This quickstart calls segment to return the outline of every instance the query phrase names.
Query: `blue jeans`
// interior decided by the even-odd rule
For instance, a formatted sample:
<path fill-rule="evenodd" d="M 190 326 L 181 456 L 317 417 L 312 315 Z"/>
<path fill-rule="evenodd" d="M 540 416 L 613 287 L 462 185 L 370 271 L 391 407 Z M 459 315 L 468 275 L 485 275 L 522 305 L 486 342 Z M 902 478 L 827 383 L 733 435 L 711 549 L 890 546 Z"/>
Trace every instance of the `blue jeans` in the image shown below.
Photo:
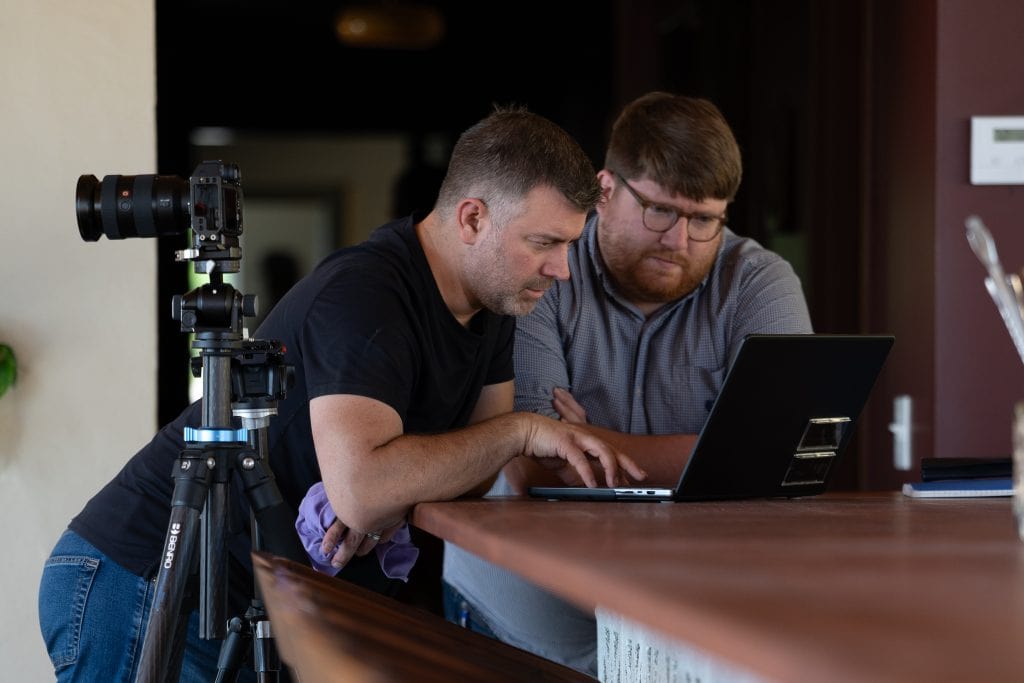
<path fill-rule="evenodd" d="M 122 568 L 74 532 L 66 530 L 58 541 L 44 567 L 39 589 L 39 618 L 41 631 L 59 683 L 74 681 L 132 682 L 136 677 L 156 580 L 147 580 Z M 199 639 L 199 613 L 193 610 L 188 623 L 188 632 L 180 679 L 186 682 L 209 682 L 216 678 L 221 641 Z M 239 671 L 239 680 L 256 680 L 251 671 Z"/>
<path fill-rule="evenodd" d="M 461 593 L 444 580 L 442 586 L 445 618 L 449 621 L 460 625 L 473 631 L 497 640 L 500 639 L 472 608 L 471 604 Z"/>

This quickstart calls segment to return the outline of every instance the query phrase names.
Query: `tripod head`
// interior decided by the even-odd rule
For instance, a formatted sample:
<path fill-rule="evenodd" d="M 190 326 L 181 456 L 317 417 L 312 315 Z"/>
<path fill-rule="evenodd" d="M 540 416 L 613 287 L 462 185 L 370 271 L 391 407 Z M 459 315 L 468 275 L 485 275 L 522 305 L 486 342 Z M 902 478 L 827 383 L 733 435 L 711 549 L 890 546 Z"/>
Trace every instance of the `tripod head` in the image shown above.
<path fill-rule="evenodd" d="M 93 175 L 80 175 L 76 189 L 76 214 L 80 234 L 85 241 L 96 241 L 104 234 L 110 239 L 179 235 L 191 230 L 191 246 L 176 252 L 176 261 L 192 261 L 195 272 L 209 275 L 210 282 L 184 295 L 175 295 L 172 304 L 172 316 L 181 323 L 182 332 L 196 332 L 199 350 L 207 349 L 211 341 L 229 342 L 242 340 L 242 318 L 257 314 L 256 296 L 244 296 L 223 281 L 223 274 L 239 272 L 242 253 L 239 240 L 243 231 L 241 173 L 236 164 L 205 160 L 197 166 L 187 182 L 176 176 L 146 175 L 106 175 L 101 182 Z"/>
<path fill-rule="evenodd" d="M 196 274 L 208 274 L 209 282 L 172 300 L 172 317 L 180 323 L 182 332 L 195 333 L 193 347 L 201 353 L 191 361 L 192 375 L 204 378 L 204 427 L 228 428 L 230 419 L 229 404 L 248 429 L 263 427 L 294 379 L 293 369 L 283 363 L 284 348 L 279 342 L 243 339 L 243 318 L 257 315 L 257 301 L 255 295 L 244 295 L 223 280 L 223 274 L 239 272 L 242 255 L 240 240 L 243 230 L 243 196 L 239 166 L 221 161 L 205 161 L 196 166 L 188 181 L 176 176 L 150 175 L 105 175 L 101 183 L 94 175 L 80 175 L 76 189 L 76 213 L 80 236 L 87 241 L 98 241 L 102 234 L 111 239 L 180 235 L 190 230 L 191 246 L 176 252 L 176 261 L 192 261 Z"/>

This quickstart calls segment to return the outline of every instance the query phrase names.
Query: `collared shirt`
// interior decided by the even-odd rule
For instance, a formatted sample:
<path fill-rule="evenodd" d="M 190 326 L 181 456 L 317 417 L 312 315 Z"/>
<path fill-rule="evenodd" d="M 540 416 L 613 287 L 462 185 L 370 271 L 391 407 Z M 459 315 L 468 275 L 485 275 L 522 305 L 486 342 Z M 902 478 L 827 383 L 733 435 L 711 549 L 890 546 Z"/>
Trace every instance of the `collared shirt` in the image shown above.
<path fill-rule="evenodd" d="M 553 387 L 565 387 L 586 410 L 588 422 L 620 432 L 642 434 L 699 433 L 743 337 L 753 333 L 809 333 L 813 330 L 799 280 L 789 263 L 751 239 L 740 237 L 726 227 L 714 264 L 703 282 L 692 292 L 647 317 L 617 291 L 599 252 L 596 225 L 597 215 L 593 214 L 569 256 L 570 280 L 557 282 L 529 315 L 518 318 L 515 343 L 516 409 L 558 417 L 551 405 Z"/>

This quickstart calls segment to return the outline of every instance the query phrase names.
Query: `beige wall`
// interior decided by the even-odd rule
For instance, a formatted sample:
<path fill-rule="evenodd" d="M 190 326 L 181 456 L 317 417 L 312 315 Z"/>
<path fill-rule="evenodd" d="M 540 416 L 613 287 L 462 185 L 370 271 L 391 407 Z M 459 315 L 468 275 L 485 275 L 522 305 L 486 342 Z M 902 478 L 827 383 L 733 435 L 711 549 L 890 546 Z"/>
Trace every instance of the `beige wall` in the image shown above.
<path fill-rule="evenodd" d="M 53 677 L 38 628 L 36 609 L 38 579 L 49 550 L 69 520 L 156 430 L 156 316 L 170 309 L 169 302 L 157 302 L 155 241 L 143 239 L 86 243 L 80 239 L 75 220 L 74 193 L 78 175 L 138 174 L 156 172 L 154 8 L 150 4 L 105 0 L 85 5 L 56 0 L 4 4 L 0 32 L 0 264 L 0 342 L 12 345 L 19 359 L 19 381 L 0 401 L 0 496 L 7 518 L 0 526 L 0 546 L 6 550 L 0 569 L 4 616 L 0 621 L 0 654 L 5 680 L 44 681 Z M 338 192 L 342 244 L 360 240 L 372 228 L 390 218 L 390 188 L 405 164 L 406 142 L 398 136 L 376 135 L 323 140 L 262 140 L 257 146 L 225 146 L 216 157 L 239 163 L 245 185 L 276 193 L 309 186 Z"/>
<path fill-rule="evenodd" d="M 150 240 L 86 243 L 79 238 L 75 221 L 74 192 L 77 176 L 155 172 L 155 99 L 154 10 L 152 3 L 106 0 L 84 3 L 56 0 L 2 3 L 0 34 L 0 341 L 13 345 L 21 364 L 17 386 L 0 399 L 0 494 L 5 520 L 0 524 L 2 615 L 0 622 L 0 659 L 4 681 L 52 681 L 52 673 L 38 629 L 36 606 L 39 573 L 54 541 L 70 518 L 155 430 L 155 242 Z"/>

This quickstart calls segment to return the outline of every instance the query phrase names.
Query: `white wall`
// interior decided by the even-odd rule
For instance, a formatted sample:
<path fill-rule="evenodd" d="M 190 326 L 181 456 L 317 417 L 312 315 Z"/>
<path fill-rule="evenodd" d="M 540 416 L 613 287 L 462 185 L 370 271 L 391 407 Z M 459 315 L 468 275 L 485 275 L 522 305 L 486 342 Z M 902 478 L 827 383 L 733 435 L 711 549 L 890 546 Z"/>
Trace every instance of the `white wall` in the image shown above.
<path fill-rule="evenodd" d="M 67 521 L 155 431 L 156 343 L 155 241 L 142 239 L 87 244 L 80 239 L 75 221 L 74 192 L 78 175 L 155 173 L 155 52 L 153 3 L 134 0 L 30 0 L 0 0 L 0 341 L 12 345 L 20 361 L 18 384 L 0 399 L 0 494 L 5 518 L 0 526 L 0 588 L 4 613 L 0 623 L 0 659 L 4 681 L 52 681 L 52 671 L 39 633 L 36 609 L 38 581 L 45 558 Z"/>

